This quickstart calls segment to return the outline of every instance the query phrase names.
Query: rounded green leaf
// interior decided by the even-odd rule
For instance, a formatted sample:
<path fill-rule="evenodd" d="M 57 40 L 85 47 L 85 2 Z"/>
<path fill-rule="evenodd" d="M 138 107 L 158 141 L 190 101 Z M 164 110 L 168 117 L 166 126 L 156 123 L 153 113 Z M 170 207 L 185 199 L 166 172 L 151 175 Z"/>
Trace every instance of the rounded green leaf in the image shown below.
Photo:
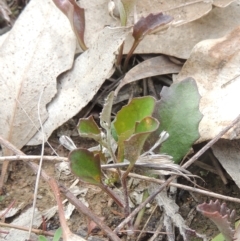
<path fill-rule="evenodd" d="M 99 140 L 101 139 L 101 131 L 97 124 L 96 123 L 92 116 L 91 116 L 87 118 L 82 118 L 80 119 L 77 127 L 78 129 L 79 135 L 83 137 L 87 137 L 92 138 L 98 141 Z"/>
<path fill-rule="evenodd" d="M 148 137 L 152 132 L 156 131 L 159 125 L 159 121 L 152 117 L 145 117 L 141 122 L 136 124 L 136 131 L 128 140 L 124 141 L 124 154 L 125 158 L 131 163 L 132 166 L 136 162 L 140 155 L 142 151 L 145 142 Z"/>
<path fill-rule="evenodd" d="M 142 120 L 141 121 L 136 123 L 136 126 L 135 133 L 152 132 L 156 130 L 158 128 L 159 124 L 158 120 L 152 117 L 148 116 L 149 117 L 146 117 Z"/>
<path fill-rule="evenodd" d="M 140 122 L 143 119 L 148 116 L 151 116 L 154 109 L 155 104 L 155 100 L 153 97 L 149 96 L 145 96 L 145 97 L 134 98 L 129 104 L 125 106 L 117 113 L 116 118 L 113 123 L 114 127 L 114 131 L 115 131 L 118 137 L 124 134 L 124 133 L 128 133 L 125 135 L 125 139 L 129 138 L 134 132 L 135 130 L 135 126 L 136 122 Z"/>
<path fill-rule="evenodd" d="M 97 185 L 102 184 L 101 176 L 101 172 L 100 159 L 99 155 L 95 155 L 91 152 L 86 149 L 80 148 L 76 149 L 71 152 L 70 153 L 68 158 L 70 162 L 70 165 L 72 173 L 79 177 L 82 181 L 92 184 Z"/>
<path fill-rule="evenodd" d="M 160 134 L 163 130 L 169 132 L 169 137 L 162 145 L 160 151 L 161 153 L 165 153 L 172 156 L 175 162 L 177 163 L 187 154 L 191 147 L 194 143 L 199 137 L 199 132 L 198 130 L 199 124 L 202 118 L 202 114 L 199 110 L 200 95 L 195 81 L 193 78 L 188 78 L 180 82 L 172 84 L 169 88 L 163 88 L 161 95 L 161 99 L 156 105 L 154 116 L 156 118 L 161 122 L 159 132 Z"/>

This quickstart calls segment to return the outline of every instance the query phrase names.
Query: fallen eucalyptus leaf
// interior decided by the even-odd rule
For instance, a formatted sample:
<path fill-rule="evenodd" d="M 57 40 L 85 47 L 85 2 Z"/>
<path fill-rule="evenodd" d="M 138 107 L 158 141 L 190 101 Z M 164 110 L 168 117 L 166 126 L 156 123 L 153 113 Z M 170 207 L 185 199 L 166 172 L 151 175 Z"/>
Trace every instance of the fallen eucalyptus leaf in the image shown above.
<path fill-rule="evenodd" d="M 200 136 L 198 143 L 212 139 L 223 129 L 227 126 L 239 115 L 239 111 L 237 107 L 237 103 L 240 102 L 240 97 L 239 93 L 240 85 L 240 70 L 239 66 L 240 54 L 240 28 L 239 26 L 225 36 L 219 39 L 205 40 L 196 45 L 193 50 L 190 57 L 184 65 L 175 82 L 181 82 L 181 80 L 190 76 L 194 78 L 196 81 L 199 92 L 202 97 L 201 99 L 199 108 L 203 116 L 199 126 Z M 236 139 L 240 138 L 240 131 L 239 133 L 240 124 L 238 123 L 222 137 L 226 139 Z"/>
<path fill-rule="evenodd" d="M 77 58 L 72 69 L 59 77 L 58 88 L 58 93 L 48 106 L 49 117 L 44 124 L 43 128 L 47 139 L 55 129 L 78 113 L 84 106 L 88 104 L 99 89 L 106 78 L 108 78 L 113 66 L 115 58 L 115 52 L 122 43 L 129 32 L 131 28 L 115 28 L 105 27 L 98 37 L 98 40 L 86 51 Z M 43 134 L 37 133 L 28 144 L 31 145 L 35 145 L 41 143 L 42 135 Z M 106 49 L 106 42 L 108 42 L 108 45 Z"/>
<path fill-rule="evenodd" d="M 56 92 L 56 78 L 63 72 L 71 68 L 73 62 L 76 46 L 76 39 L 71 29 L 69 22 L 50 0 L 40 1 L 32 0 L 26 7 L 9 33 L 5 34 L 5 39 L 0 48 L 0 68 L 1 72 L 0 77 L 0 102 L 5 104 L 0 104 L 0 111 L 1 115 L 0 122 L 0 135 L 20 149 L 28 142 L 40 127 L 38 113 L 38 102 L 39 104 L 40 117 L 43 123 L 49 117 L 45 106 L 51 101 Z M 62 26 L 59 29 L 58 25 Z"/>
<path fill-rule="evenodd" d="M 240 178 L 239 174 L 240 166 L 240 158 L 239 154 L 240 144 L 240 140 L 232 140 L 220 139 L 219 141 L 212 146 L 212 149 L 214 154 L 221 164 L 222 166 L 234 181 L 239 188 L 240 188 Z"/>
<path fill-rule="evenodd" d="M 116 97 L 118 93 L 121 88 L 125 85 L 133 82 L 137 80 L 153 76 L 168 74 L 173 73 L 177 73 L 181 70 L 181 66 L 176 64 L 169 60 L 169 58 L 165 56 L 157 56 L 144 61 L 134 67 L 127 72 L 125 76 L 121 81 L 115 91 L 115 95 Z"/>
<path fill-rule="evenodd" d="M 240 24 L 239 0 L 233 2 L 233 0 L 223 0 L 221 5 L 217 0 L 209 1 L 203 1 L 187 0 L 183 2 L 182 0 L 170 0 L 166 1 L 150 0 L 137 1 L 136 8 L 136 15 L 137 19 L 144 17 L 151 13 L 155 14 L 159 12 L 162 12 L 173 17 L 176 24 L 185 24 L 178 27 L 173 27 L 169 29 L 163 34 L 157 34 L 146 36 L 135 51 L 135 53 L 160 53 L 181 58 L 188 58 L 193 47 L 200 41 L 204 39 L 209 39 L 218 38 L 224 35 L 232 29 Z M 96 35 L 103 26 L 121 24 L 109 15 L 107 5 L 109 0 L 88 1 L 90 0 L 81 0 L 81 5 L 85 10 L 85 16 L 87 24 L 86 28 L 85 37 L 88 41 L 88 43 L 92 43 L 96 40 Z M 127 54 L 131 47 L 134 40 L 130 35 L 124 45 L 124 53 Z M 134 24 L 133 12 L 128 19 L 128 25 L 130 26 Z M 224 7 L 232 2 L 234 3 L 223 9 L 218 7 Z M 194 20 L 194 22 L 188 23 Z"/>

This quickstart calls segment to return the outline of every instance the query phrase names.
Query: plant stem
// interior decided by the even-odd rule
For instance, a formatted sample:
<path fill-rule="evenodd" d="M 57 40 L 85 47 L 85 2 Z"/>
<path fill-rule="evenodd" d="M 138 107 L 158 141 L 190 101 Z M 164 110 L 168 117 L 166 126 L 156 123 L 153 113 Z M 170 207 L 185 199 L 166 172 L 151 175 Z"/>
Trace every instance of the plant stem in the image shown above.
<path fill-rule="evenodd" d="M 135 40 L 128 54 L 127 55 L 127 56 L 124 62 L 123 69 L 123 73 L 126 73 L 128 64 L 131 57 L 134 51 L 137 47 L 138 46 L 140 41 L 137 41 Z"/>
<path fill-rule="evenodd" d="M 104 191 L 116 202 L 118 206 L 123 208 L 124 206 L 124 205 L 119 197 L 107 186 L 103 184 L 102 183 L 99 187 Z"/>
<path fill-rule="evenodd" d="M 123 174 L 121 178 L 121 182 L 123 189 L 124 199 L 125 203 L 124 212 L 126 218 L 130 213 L 130 210 L 128 197 L 129 197 L 127 185 L 127 177 L 130 172 L 133 169 L 134 165 L 133 167 L 130 163 L 127 169 Z"/>
<path fill-rule="evenodd" d="M 119 70 L 120 70 L 120 67 L 122 59 L 124 46 L 124 42 L 123 42 L 119 49 L 119 53 L 117 57 L 116 65 Z"/>

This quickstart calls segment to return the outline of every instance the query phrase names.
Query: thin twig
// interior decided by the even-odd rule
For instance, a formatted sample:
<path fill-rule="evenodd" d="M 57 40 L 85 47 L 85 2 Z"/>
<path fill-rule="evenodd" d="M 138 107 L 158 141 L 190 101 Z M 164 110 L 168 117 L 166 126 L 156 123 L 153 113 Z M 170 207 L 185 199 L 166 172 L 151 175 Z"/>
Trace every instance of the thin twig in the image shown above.
<path fill-rule="evenodd" d="M 122 228 L 131 220 L 135 217 L 135 216 L 146 204 L 150 202 L 166 187 L 178 176 L 176 175 L 174 175 L 169 178 L 161 185 L 157 191 L 156 191 L 143 202 L 126 218 L 116 227 L 114 231 L 115 233 L 119 233 Z M 187 168 L 196 160 L 207 150 L 215 143 L 229 130 L 237 123 L 238 123 L 240 119 L 240 114 L 230 125 L 225 128 L 214 138 L 208 143 L 200 150 L 190 159 L 185 163 L 182 167 L 186 169 Z"/>
<path fill-rule="evenodd" d="M 229 130 L 236 124 L 240 121 L 240 115 L 234 120 L 233 120 L 231 124 L 223 129 L 222 131 L 209 142 L 201 149 L 191 158 L 185 163 L 182 167 L 186 169 L 195 161 L 214 144 Z"/>
<path fill-rule="evenodd" d="M 108 227 L 100 220 L 99 222 L 95 221 L 99 218 L 94 215 L 93 213 L 90 217 L 89 213 L 90 213 L 88 208 L 88 212 L 83 212 L 79 205 L 78 207 L 75 207 L 79 210 L 78 211 L 82 212 L 86 215 L 91 219 L 92 219 L 93 214 L 95 217 L 95 218 L 94 222 L 99 226 L 100 226 L 105 233 L 110 237 L 111 236 L 117 237 L 109 227 L 109 229 L 105 229 L 105 227 Z M 4 145 L 7 148 L 11 150 L 17 155 L 21 156 L 25 154 L 9 142 L 0 136 L 0 144 Z M 54 178 L 49 177 L 45 171 L 43 169 L 41 172 L 41 175 L 45 181 L 47 181 L 52 190 L 55 190 L 55 184 L 50 180 Z M 30 162 L 26 162 L 34 172 L 37 172 L 38 169 L 38 165 L 33 162 L 29 161 Z M 55 197 L 57 201 L 60 198 L 57 194 Z M 111 239 L 114 241 L 120 241 L 120 239 Z M 63 188 L 66 190 L 68 189 L 62 185 L 61 188 Z M 78 199 L 78 203 L 82 203 L 79 201 Z M 68 193 L 70 193 L 69 190 Z M 54 194 L 56 194 L 55 191 Z M 74 196 L 73 193 L 72 196 Z M 70 202 L 72 201 L 70 200 L 69 200 Z"/>
<path fill-rule="evenodd" d="M 145 206 L 155 198 L 164 188 L 170 184 L 170 182 L 177 176 L 173 176 L 168 179 L 161 185 L 157 191 L 150 196 L 143 202 L 127 217 L 116 227 L 114 231 L 115 233 L 119 233 L 122 228 L 133 219 L 138 212 Z"/>
<path fill-rule="evenodd" d="M 37 200 L 38 188 L 40 180 L 42 165 L 43 161 L 44 149 L 44 142 L 45 144 L 44 137 L 44 132 L 42 122 L 40 115 L 40 105 L 42 97 L 42 96 L 44 89 L 43 89 L 40 94 L 40 96 L 38 102 L 38 118 L 40 126 L 42 137 L 41 158 L 40 156 L 40 158 L 38 170 L 36 178 L 34 193 L 33 203 L 32 205 L 33 209 L 31 218 L 29 228 L 28 236 L 28 240 L 30 240 L 32 230 L 33 226 L 35 210 Z"/>
<path fill-rule="evenodd" d="M 228 201 L 240 203 L 240 199 L 226 196 L 222 195 L 212 192 L 193 187 L 175 183 L 170 183 L 169 186 L 174 186 L 178 188 L 193 192 L 195 192 L 208 196 Z M 0 163 L 5 160 L 14 161 L 21 160 L 26 161 L 35 160 L 39 160 L 41 156 L 30 156 L 16 155 L 18 156 L 14 156 L 0 157 Z M 129 177 L 131 177 L 143 180 L 160 184 L 163 184 L 165 181 L 145 176 L 133 173 L 129 173 Z M 63 157 L 51 156 L 43 156 L 44 161 L 45 160 L 52 161 L 68 161 L 68 158 Z M 102 164 L 103 168 L 108 168 L 109 171 L 114 172 L 116 173 L 116 169 L 112 168 L 116 166 L 109 164 L 109 169 L 107 165 L 103 165 Z"/>
<path fill-rule="evenodd" d="M 60 189 L 61 191 L 76 208 L 78 211 L 86 215 L 98 225 L 108 236 L 111 240 L 116 241 L 121 241 L 121 239 L 115 234 L 112 231 L 109 227 L 105 225 L 101 219 L 100 219 L 95 215 L 79 200 L 65 187 L 62 185 L 61 184 Z"/>
<path fill-rule="evenodd" d="M 224 200 L 233 202 L 240 203 L 240 199 L 223 195 L 216 193 L 208 191 L 193 187 L 172 182 L 172 183 L 169 184 L 169 186 L 173 186 L 190 192 L 194 192 L 211 197 Z M 130 173 L 129 176 L 130 177 L 143 180 L 146 181 L 155 183 L 162 184 L 166 181 L 165 180 L 161 180 L 145 176 L 139 175 L 134 173 Z"/>
<path fill-rule="evenodd" d="M 17 229 L 20 230 L 27 231 L 30 229 L 28 228 L 24 228 L 26 227 L 11 224 L 0 222 L 0 227 L 4 227 Z M 38 235 L 50 236 L 53 237 L 54 235 L 54 233 L 53 232 L 45 231 L 37 229 L 34 229 L 33 227 L 32 232 Z"/>

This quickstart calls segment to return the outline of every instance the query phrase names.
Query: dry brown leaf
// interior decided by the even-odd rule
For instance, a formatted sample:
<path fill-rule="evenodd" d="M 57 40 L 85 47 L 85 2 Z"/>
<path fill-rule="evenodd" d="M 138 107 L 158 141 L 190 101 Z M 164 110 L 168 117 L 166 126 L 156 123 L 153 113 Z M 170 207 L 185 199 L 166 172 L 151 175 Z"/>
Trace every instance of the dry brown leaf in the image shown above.
<path fill-rule="evenodd" d="M 5 37 L 0 48 L 0 104 L 0 112 L 1 116 L 0 121 L 0 135 L 12 143 L 19 148 L 26 144 L 32 136 L 36 133 L 36 129 L 39 128 L 38 113 L 38 104 L 41 92 L 43 92 L 40 105 L 41 118 L 43 122 L 47 118 L 46 105 L 56 93 L 56 77 L 65 70 L 71 68 L 76 46 L 76 39 L 72 31 L 69 23 L 67 19 L 56 7 L 51 0 L 42 1 L 32 0 L 27 6 L 16 22 L 13 28 Z"/>
<path fill-rule="evenodd" d="M 181 70 L 181 66 L 174 63 L 169 60 L 168 57 L 164 56 L 158 56 L 144 61 L 133 68 L 129 71 L 127 73 L 123 79 L 118 86 L 115 92 L 115 95 L 117 95 L 118 91 L 125 85 L 135 81 L 141 79 L 153 76 L 168 74 L 173 73 L 177 73 Z"/>
<path fill-rule="evenodd" d="M 64 74 L 59 78 L 58 93 L 48 106 L 48 110 L 49 116 L 43 127 L 47 139 L 53 131 L 58 127 L 78 113 L 82 108 L 90 102 L 105 80 L 108 77 L 112 70 L 115 58 L 115 53 L 118 49 L 131 29 L 132 28 L 111 28 L 107 27 L 102 30 L 94 44 L 86 51 L 77 58 L 72 69 Z M 28 144 L 31 145 L 35 145 L 41 143 L 42 137 L 41 133 L 37 133 Z"/>
<path fill-rule="evenodd" d="M 240 70 L 239 66 L 240 58 L 240 27 L 237 27 L 236 29 L 224 37 L 219 39 L 202 41 L 194 47 L 191 55 L 183 67 L 177 78 L 177 82 L 190 76 L 196 80 L 199 90 L 199 92 L 202 97 L 200 104 L 200 111 L 204 115 L 199 127 L 200 135 L 199 143 L 200 142 L 214 138 L 222 129 L 230 124 L 239 114 L 239 109 L 238 104 L 240 101 L 239 88 L 240 90 Z M 224 138 L 231 139 L 236 139 L 240 137 L 240 124 L 231 129 L 228 133 L 224 135 Z"/>
<path fill-rule="evenodd" d="M 175 23 L 181 24 L 189 22 L 199 18 L 203 19 L 203 16 L 209 13 L 208 15 L 204 17 L 204 21 L 199 20 L 189 24 L 178 27 L 177 28 L 173 27 L 164 33 L 148 36 L 141 42 L 135 52 L 138 53 L 161 53 L 182 58 L 188 58 L 191 50 L 195 44 L 204 39 L 211 38 L 217 38 L 222 36 L 235 27 L 240 23 L 240 15 L 239 6 L 235 4 L 226 12 L 222 9 L 217 8 L 213 9 L 214 13 L 210 17 L 209 15 L 213 5 L 225 7 L 234 0 L 221 0 L 221 5 L 219 1 L 202 1 L 188 0 L 183 4 L 181 0 L 168 0 L 164 1 L 152 0 L 143 0 L 137 1 L 136 12 L 137 18 L 145 17 L 149 14 L 162 12 L 168 14 L 174 18 Z M 116 26 L 120 24 L 119 21 L 115 20 L 109 15 L 107 6 L 108 4 L 108 0 L 100 0 L 96 1 L 82 0 L 81 5 L 86 11 L 86 23 L 87 23 L 85 36 L 86 44 L 92 43 L 96 37 L 95 33 L 99 31 L 103 26 L 107 25 Z M 130 35 L 125 43 L 124 53 L 127 54 L 132 45 L 133 39 Z M 133 16 L 129 17 L 128 25 L 133 25 L 134 21 Z"/>
<path fill-rule="evenodd" d="M 223 167 L 232 178 L 235 181 L 236 185 L 240 188 L 240 178 L 239 174 L 240 166 L 240 158 L 239 154 L 240 144 L 240 140 L 228 140 L 220 139 L 212 148 L 214 154 L 217 158 Z"/>
<path fill-rule="evenodd" d="M 168 55 L 174 56 L 185 59 L 189 57 L 193 47 L 199 42 L 203 40 L 208 39 L 220 38 L 228 33 L 236 27 L 240 25 L 240 9 L 239 0 L 238 0 L 225 8 L 215 8 L 209 13 L 205 16 L 197 20 L 178 27 L 174 27 L 170 28 L 161 35 L 154 35 L 148 36 L 143 40 L 135 51 L 135 53 L 162 53 Z M 133 41 L 129 36 L 126 46 L 126 50 L 130 48 L 131 46 L 130 42 Z"/>

